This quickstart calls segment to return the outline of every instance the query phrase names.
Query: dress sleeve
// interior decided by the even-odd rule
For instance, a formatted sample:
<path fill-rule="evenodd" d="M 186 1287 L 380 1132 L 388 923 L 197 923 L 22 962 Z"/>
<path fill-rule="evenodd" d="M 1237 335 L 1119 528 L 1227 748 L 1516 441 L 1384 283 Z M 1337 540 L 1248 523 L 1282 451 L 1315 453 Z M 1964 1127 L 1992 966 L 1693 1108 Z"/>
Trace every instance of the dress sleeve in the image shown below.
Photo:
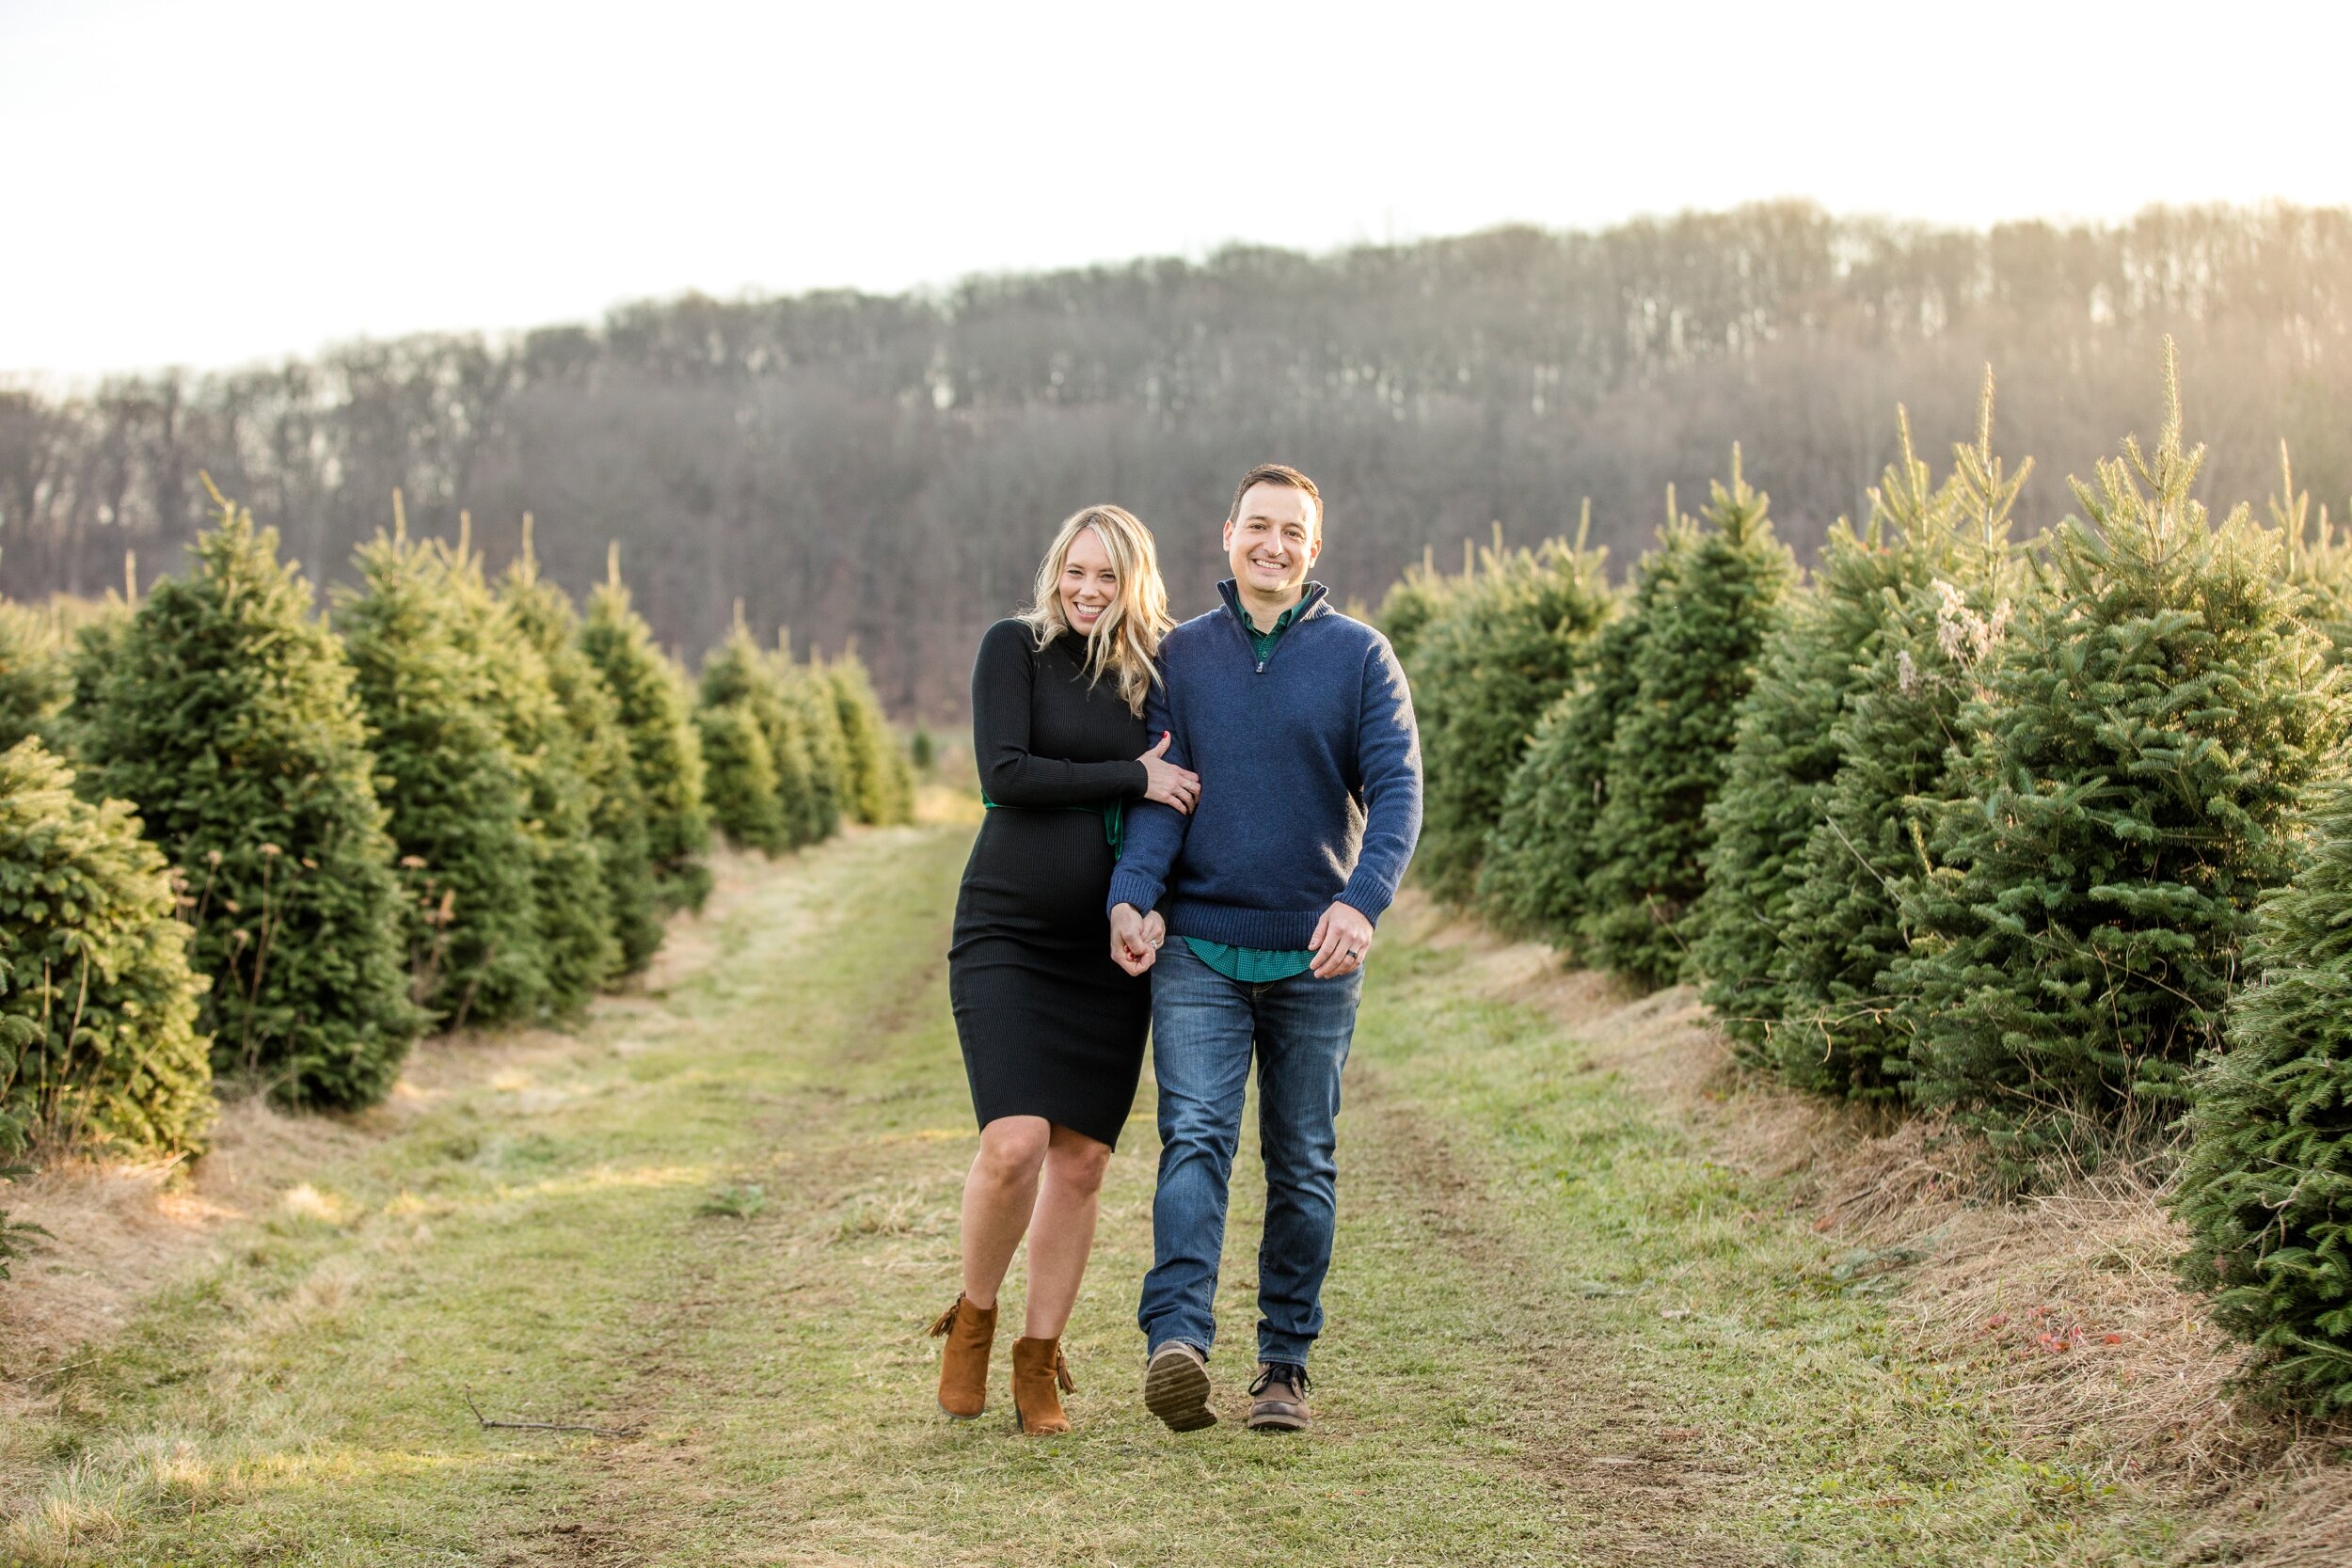
<path fill-rule="evenodd" d="M 998 805 L 1017 807 L 1091 806 L 1142 794 L 1149 781 L 1140 760 L 1083 763 L 1037 755 L 1030 751 L 1036 661 L 1033 636 L 1024 623 L 1004 620 L 992 626 L 984 637 L 973 673 L 974 754 L 985 798 Z"/>

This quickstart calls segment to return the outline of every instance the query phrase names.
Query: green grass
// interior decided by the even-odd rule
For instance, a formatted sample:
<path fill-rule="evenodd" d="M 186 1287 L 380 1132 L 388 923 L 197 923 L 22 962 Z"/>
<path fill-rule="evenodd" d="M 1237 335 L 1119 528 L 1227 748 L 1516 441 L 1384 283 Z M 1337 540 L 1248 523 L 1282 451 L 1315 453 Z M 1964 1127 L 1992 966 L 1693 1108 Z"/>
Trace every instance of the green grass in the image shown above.
<path fill-rule="evenodd" d="M 43 1564 L 914 1563 L 2120 1562 L 2161 1560 L 2169 1524 L 2144 1500 L 2017 1458 L 1982 1399 L 1904 1360 L 1877 1292 L 1901 1259 L 1854 1259 L 1598 1072 L 1539 1014 L 1471 995 L 1453 956 L 1394 942 L 1375 960 L 1342 1122 L 1342 1229 L 1317 1363 L 1316 1432 L 1303 1440 L 1251 1436 L 1233 1423 L 1179 1439 L 1142 1412 L 1133 1293 L 1149 1260 L 1150 1087 L 1111 1168 L 1099 1250 L 1070 1336 L 1075 1433 L 1023 1440 L 1001 1405 L 967 1426 L 939 1415 L 925 1321 L 954 1297 L 954 1207 L 975 1138 L 944 987 L 946 928 L 968 829 L 863 834 L 780 868 L 720 922 L 711 961 L 661 996 L 601 1006 L 575 1050 L 449 1095 L 252 1227 L 58 1387 L 59 1411 L 0 1425 L 0 1461 L 17 1507 L 1 1558 Z M 1221 1407 L 1239 1409 L 1263 1179 L 1244 1139 L 1221 1297 Z M 465 1401 L 493 1417 L 631 1429 L 628 1437 L 479 1429 Z"/>

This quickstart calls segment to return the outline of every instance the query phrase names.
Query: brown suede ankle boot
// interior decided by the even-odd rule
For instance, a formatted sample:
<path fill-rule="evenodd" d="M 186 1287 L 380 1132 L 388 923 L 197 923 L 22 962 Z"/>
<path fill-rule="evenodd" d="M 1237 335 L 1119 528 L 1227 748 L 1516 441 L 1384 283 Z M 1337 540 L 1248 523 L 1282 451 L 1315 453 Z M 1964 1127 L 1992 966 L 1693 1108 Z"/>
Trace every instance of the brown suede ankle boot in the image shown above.
<path fill-rule="evenodd" d="M 1021 1430 L 1029 1436 L 1069 1433 L 1073 1426 L 1064 1413 L 1059 1394 L 1075 1390 L 1057 1338 L 1021 1338 L 1014 1340 L 1011 1388 Z"/>
<path fill-rule="evenodd" d="M 944 1338 L 938 1400 L 943 1410 L 952 1418 L 968 1420 L 981 1415 L 985 1407 L 988 1372 L 997 1309 L 979 1309 L 960 1293 L 955 1304 L 930 1325 L 930 1336 Z"/>

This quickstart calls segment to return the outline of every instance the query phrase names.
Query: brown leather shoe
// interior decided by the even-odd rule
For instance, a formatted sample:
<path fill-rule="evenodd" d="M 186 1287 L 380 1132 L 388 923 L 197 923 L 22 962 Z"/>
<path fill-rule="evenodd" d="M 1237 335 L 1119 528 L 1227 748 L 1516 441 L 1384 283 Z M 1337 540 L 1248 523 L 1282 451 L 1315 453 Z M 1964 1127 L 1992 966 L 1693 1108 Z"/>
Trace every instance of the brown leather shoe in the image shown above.
<path fill-rule="evenodd" d="M 1208 1403 L 1212 1387 L 1202 1354 L 1187 1342 L 1171 1340 L 1155 1351 L 1148 1363 L 1144 1389 L 1146 1406 L 1174 1432 L 1191 1432 L 1215 1424 L 1216 1418 Z"/>
<path fill-rule="evenodd" d="M 1067 1433 L 1073 1430 L 1058 1395 L 1075 1390 L 1057 1338 L 1020 1338 L 1016 1339 L 1013 1346 L 1011 1386 L 1019 1425 L 1025 1435 L 1044 1435 Z"/>
<path fill-rule="evenodd" d="M 1311 1384 L 1305 1368 L 1292 1364 L 1261 1362 L 1249 1390 L 1252 1402 L 1247 1426 L 1253 1431 L 1282 1432 L 1305 1431 L 1311 1424 L 1307 1397 Z"/>
<path fill-rule="evenodd" d="M 987 1380 L 997 1309 L 978 1309 L 961 1292 L 954 1305 L 930 1324 L 929 1334 L 946 1340 L 943 1349 L 938 1399 L 943 1411 L 958 1419 L 970 1419 L 981 1415 L 985 1407 Z"/>

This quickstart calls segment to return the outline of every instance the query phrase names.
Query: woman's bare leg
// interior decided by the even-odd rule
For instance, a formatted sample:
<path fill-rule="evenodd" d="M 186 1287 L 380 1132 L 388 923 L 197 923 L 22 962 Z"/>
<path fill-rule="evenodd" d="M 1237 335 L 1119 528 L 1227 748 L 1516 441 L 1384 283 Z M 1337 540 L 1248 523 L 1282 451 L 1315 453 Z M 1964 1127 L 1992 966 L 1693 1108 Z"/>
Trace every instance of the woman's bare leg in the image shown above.
<path fill-rule="evenodd" d="M 1108 1146 L 1065 1127 L 1053 1124 L 1028 1232 L 1029 1266 L 1025 1333 L 1030 1338 L 1054 1338 L 1061 1336 L 1073 1308 L 1094 1237 L 1099 1209 L 1099 1191 L 1111 1151 Z"/>
<path fill-rule="evenodd" d="M 995 1307 L 997 1291 L 1037 1204 L 1041 1167 L 1047 1154 L 1050 1134 L 1057 1131 L 1041 1117 L 1013 1116 L 992 1120 L 981 1131 L 980 1149 L 967 1177 L 961 1208 L 962 1286 L 965 1298 L 983 1310 Z"/>

